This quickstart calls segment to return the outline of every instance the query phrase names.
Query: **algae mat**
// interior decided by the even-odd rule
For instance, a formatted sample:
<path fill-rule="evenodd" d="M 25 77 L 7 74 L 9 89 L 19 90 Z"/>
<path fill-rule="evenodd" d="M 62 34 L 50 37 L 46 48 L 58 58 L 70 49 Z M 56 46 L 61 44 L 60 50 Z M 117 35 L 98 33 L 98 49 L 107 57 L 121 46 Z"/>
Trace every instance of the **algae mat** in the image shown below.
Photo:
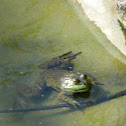
<path fill-rule="evenodd" d="M 0 98 L 1 102 L 0 107 L 2 109 L 11 109 L 13 101 L 13 97 L 15 89 L 15 87 L 18 83 L 22 83 L 26 84 L 30 86 L 34 84 L 37 74 L 41 71 L 36 67 L 40 64 L 55 56 L 60 55 L 69 51 L 77 52 L 82 50 L 82 54 L 76 59 L 72 61 L 75 66 L 75 71 L 84 72 L 88 73 L 97 79 L 97 81 L 104 84 L 100 89 L 96 96 L 96 97 L 108 95 L 110 93 L 115 93 L 121 90 L 126 89 L 126 81 L 125 76 L 126 74 L 125 57 L 118 52 L 109 42 L 106 37 L 102 34 L 100 30 L 96 27 L 85 17 L 81 20 L 80 16 L 76 13 L 75 9 L 68 1 L 64 0 L 30 0 L 28 1 L 24 0 L 20 1 L 4 0 L 0 0 L 0 15 L 2 20 L 0 20 L 0 55 L 0 91 L 1 93 Z M 32 112 L 24 113 L 4 114 L 0 114 L 0 125 L 3 126 L 45 126 L 61 126 L 65 125 L 78 126 L 88 125 L 92 126 L 97 125 L 97 126 L 106 125 L 125 125 L 126 121 L 125 120 L 126 116 L 125 109 L 125 96 L 102 104 L 87 108 L 86 110 L 74 110 L 66 108 L 59 109 L 47 111 Z M 33 107 L 35 106 L 60 104 L 61 102 L 55 98 L 57 94 L 53 91 L 50 95 L 44 98 L 43 102 L 32 101 L 37 103 L 27 105 Z M 107 43 L 103 45 L 101 42 Z"/>

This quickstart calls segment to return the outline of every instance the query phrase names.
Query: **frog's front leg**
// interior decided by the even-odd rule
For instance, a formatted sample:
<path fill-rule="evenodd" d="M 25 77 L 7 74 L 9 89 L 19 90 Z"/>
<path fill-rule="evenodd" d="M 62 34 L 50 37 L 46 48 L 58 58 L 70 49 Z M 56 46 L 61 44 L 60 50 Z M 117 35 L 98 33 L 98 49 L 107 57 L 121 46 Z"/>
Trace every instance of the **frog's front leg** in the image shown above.
<path fill-rule="evenodd" d="M 66 96 L 64 92 L 60 92 L 58 95 L 57 99 L 58 97 L 58 99 L 70 104 L 74 106 L 75 109 L 78 105 L 79 106 L 81 105 L 76 101 L 71 98 Z"/>

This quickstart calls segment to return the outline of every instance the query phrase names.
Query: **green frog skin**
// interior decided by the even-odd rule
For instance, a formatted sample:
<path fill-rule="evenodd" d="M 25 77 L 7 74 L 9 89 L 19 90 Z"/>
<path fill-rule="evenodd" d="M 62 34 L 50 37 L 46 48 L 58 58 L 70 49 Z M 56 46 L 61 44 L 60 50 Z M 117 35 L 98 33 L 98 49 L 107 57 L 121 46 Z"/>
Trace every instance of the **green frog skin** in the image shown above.
<path fill-rule="evenodd" d="M 85 92 L 90 92 L 91 88 L 92 90 L 92 85 L 94 85 L 94 83 L 90 77 L 88 75 L 79 73 L 80 72 L 72 72 L 72 63 L 71 65 L 70 61 L 76 58 L 81 52 L 74 54 L 73 54 L 71 50 L 70 52 L 64 54 L 60 56 L 53 58 L 50 60 L 40 65 L 39 68 L 43 70 L 42 71 L 39 76 L 34 86 L 31 88 L 24 84 L 18 84 L 16 89 L 18 93 L 21 93 L 24 97 L 28 98 L 32 98 L 41 94 L 46 88 L 45 88 L 46 86 L 51 87 L 58 91 L 59 93 L 57 97 L 58 99 L 70 104 L 74 106 L 75 107 L 80 104 L 78 102 L 71 98 L 67 95 L 68 93 Z"/>

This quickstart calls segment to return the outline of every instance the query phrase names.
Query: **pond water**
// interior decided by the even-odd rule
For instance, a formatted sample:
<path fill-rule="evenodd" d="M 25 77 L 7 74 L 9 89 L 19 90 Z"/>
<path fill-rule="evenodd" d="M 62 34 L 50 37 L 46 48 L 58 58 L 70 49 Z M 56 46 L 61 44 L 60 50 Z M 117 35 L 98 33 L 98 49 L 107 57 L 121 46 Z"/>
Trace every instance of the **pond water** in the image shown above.
<path fill-rule="evenodd" d="M 88 20 L 86 16 L 81 19 L 77 11 L 71 3 L 70 1 L 64 0 L 28 0 L 30 1 L 23 0 L 19 1 L 7 0 L 0 0 L 0 14 L 1 18 L 0 23 L 0 81 L 0 99 L 1 103 L 0 105 L 0 109 L 11 109 L 12 107 L 14 94 L 15 90 L 15 86 L 20 83 L 26 84 L 29 86 L 33 85 L 39 72 L 38 65 L 45 62 L 54 57 L 60 55 L 69 51 L 77 52 L 81 51 L 83 53 L 76 58 L 76 59 L 72 61 L 75 67 L 74 71 L 85 72 L 96 78 L 98 82 L 105 84 L 103 85 L 99 85 L 102 90 L 97 93 L 97 97 L 103 96 L 120 91 L 126 89 L 126 77 L 125 79 L 126 71 L 126 58 L 115 48 L 110 43 L 97 27 L 95 27 L 93 23 Z M 100 126 L 117 125 L 125 126 L 126 120 L 126 106 L 126 97 L 125 96 L 94 106 L 86 108 L 85 110 L 74 110 L 70 108 L 62 108 L 58 109 L 41 111 L 21 113 L 9 113 L 11 114 L 3 113 L 0 114 L 0 126 L 45 126 L 81 126 L 85 125 L 92 126 Z M 42 102 L 38 101 L 29 101 L 28 107 L 33 107 L 45 105 L 52 105 L 64 103 L 56 99 L 57 92 L 52 91 L 47 90 L 47 94 L 42 100 Z"/>

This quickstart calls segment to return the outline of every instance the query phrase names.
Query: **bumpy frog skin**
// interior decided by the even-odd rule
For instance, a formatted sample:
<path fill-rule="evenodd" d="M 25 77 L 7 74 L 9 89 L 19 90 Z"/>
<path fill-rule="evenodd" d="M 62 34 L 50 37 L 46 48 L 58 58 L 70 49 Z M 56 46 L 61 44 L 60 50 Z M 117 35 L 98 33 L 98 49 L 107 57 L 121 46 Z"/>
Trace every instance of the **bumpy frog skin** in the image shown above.
<path fill-rule="evenodd" d="M 26 85 L 22 84 L 18 84 L 17 88 L 17 92 L 22 94 L 27 98 L 31 98 L 38 95 L 41 95 L 42 91 L 44 90 L 46 86 L 51 87 L 59 91 L 59 94 L 57 98 L 67 103 L 72 104 L 75 108 L 77 104 L 78 106 L 79 104 L 79 103 L 71 98 L 67 96 L 68 91 L 69 92 L 73 93 L 80 92 L 89 92 L 94 84 L 94 83 L 91 78 L 84 74 L 71 72 L 73 71 L 70 69 L 72 68 L 72 64 L 69 62 L 77 57 L 81 52 L 74 54 L 70 51 L 70 52 L 54 58 L 43 64 L 42 64 L 39 66 L 42 70 L 33 88 L 32 89 L 30 88 Z"/>
<path fill-rule="evenodd" d="M 93 83 L 92 82 L 88 82 L 89 79 L 86 75 L 78 73 L 77 74 L 73 73 L 70 73 L 68 74 L 64 77 L 61 79 L 61 88 L 63 91 L 70 92 L 75 92 L 73 93 L 81 92 L 85 92 L 91 89 L 91 87 Z"/>

